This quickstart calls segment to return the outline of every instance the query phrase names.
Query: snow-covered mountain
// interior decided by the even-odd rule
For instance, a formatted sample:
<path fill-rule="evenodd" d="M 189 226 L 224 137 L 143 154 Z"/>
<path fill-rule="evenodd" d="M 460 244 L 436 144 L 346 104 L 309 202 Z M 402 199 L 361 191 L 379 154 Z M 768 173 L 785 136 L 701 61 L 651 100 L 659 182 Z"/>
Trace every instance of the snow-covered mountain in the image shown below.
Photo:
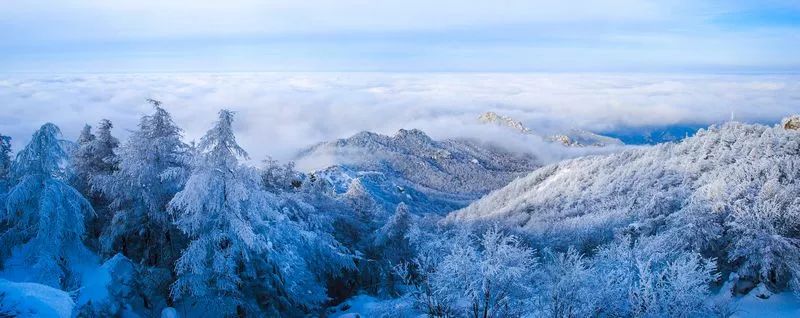
<path fill-rule="evenodd" d="M 613 145 L 623 145 L 624 143 L 620 140 L 616 138 L 601 135 L 581 129 L 570 129 L 565 132 L 549 136 L 545 139 L 555 142 L 561 143 L 567 146 L 594 146 L 599 147 Z"/>
<path fill-rule="evenodd" d="M 514 119 L 510 117 L 498 114 L 494 112 L 487 112 L 482 114 L 478 117 L 478 121 L 485 124 L 493 124 L 510 128 L 525 134 L 533 134 L 534 132 L 523 124 L 523 123 Z"/>
<path fill-rule="evenodd" d="M 537 135 L 548 141 L 553 142 L 560 143 L 566 146 L 580 147 L 585 146 L 594 146 L 598 147 L 612 145 L 624 145 L 622 141 L 616 138 L 600 135 L 586 130 L 573 128 L 568 130 L 551 135 L 545 135 L 535 131 L 527 127 L 521 122 L 510 117 L 498 114 L 494 112 L 486 112 L 478 117 L 478 121 L 485 124 L 493 124 L 511 129 L 523 134 Z"/>
<path fill-rule="evenodd" d="M 474 200 L 541 166 L 534 156 L 510 152 L 500 147 L 464 139 L 433 140 L 422 131 L 414 129 L 409 130 L 401 129 L 393 137 L 369 132 L 362 132 L 348 138 L 318 144 L 300 153 L 296 159 L 298 163 L 327 161 L 334 164 L 313 172 L 314 177 L 326 180 L 333 185 L 337 193 L 345 193 L 356 178 L 374 198 L 390 212 L 399 202 L 405 202 L 412 212 L 448 212 L 464 206 Z"/>
<path fill-rule="evenodd" d="M 798 246 L 800 218 L 800 132 L 785 119 L 784 124 L 772 127 L 731 122 L 718 127 L 713 126 L 679 143 L 670 143 L 603 156 L 591 156 L 564 161 L 544 167 L 447 216 L 447 221 L 453 223 L 499 223 L 527 234 L 543 245 L 560 246 L 575 245 L 589 248 L 610 240 L 614 235 L 625 234 L 647 236 L 669 234 L 671 244 L 699 249 L 724 249 L 728 261 L 737 263 L 751 271 L 800 258 Z M 782 274 L 797 267 L 776 269 Z M 772 264 L 760 264 L 761 260 L 767 260 Z"/>

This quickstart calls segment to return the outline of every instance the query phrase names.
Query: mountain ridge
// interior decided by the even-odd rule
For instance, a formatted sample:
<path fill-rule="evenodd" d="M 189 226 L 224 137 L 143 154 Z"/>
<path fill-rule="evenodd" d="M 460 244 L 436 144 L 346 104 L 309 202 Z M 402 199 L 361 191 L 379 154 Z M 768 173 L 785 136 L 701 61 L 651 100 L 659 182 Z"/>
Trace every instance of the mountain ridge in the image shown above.
<path fill-rule="evenodd" d="M 735 221 L 750 218 L 743 211 L 753 214 L 762 213 L 753 207 L 762 204 L 772 204 L 784 207 L 781 213 L 800 216 L 800 186 L 795 180 L 800 178 L 800 135 L 797 130 L 790 130 L 778 125 L 772 127 L 731 122 L 699 131 L 697 135 L 677 143 L 667 143 L 643 149 L 631 149 L 615 154 L 591 156 L 567 160 L 543 167 L 446 216 L 445 223 L 498 223 L 554 246 L 584 245 L 597 246 L 622 233 L 647 235 L 686 230 L 696 234 L 705 230 L 686 227 L 704 227 L 718 230 L 722 233 L 736 227 Z M 698 234 L 691 243 L 688 238 L 678 239 L 684 244 L 700 244 L 720 239 Z M 776 191 L 789 195 L 789 199 L 780 199 L 762 191 Z M 784 216 L 764 216 L 763 222 L 773 222 Z M 790 237 L 792 231 L 774 234 Z M 748 206 L 739 206 L 743 202 L 750 202 Z"/>
<path fill-rule="evenodd" d="M 392 209 L 401 202 L 405 202 L 411 211 L 417 213 L 431 212 L 444 213 L 461 207 L 495 189 L 541 166 L 538 160 L 531 155 L 514 153 L 498 146 L 467 139 L 448 139 L 436 141 L 419 129 L 401 129 L 391 136 L 363 131 L 350 137 L 317 144 L 299 153 L 296 159 L 298 163 L 315 162 L 319 157 L 329 161 L 329 165 L 311 172 L 316 178 L 324 179 L 331 183 L 338 193 L 343 193 L 354 179 L 361 179 L 368 192 L 382 201 L 389 202 L 386 209 Z"/>
<path fill-rule="evenodd" d="M 600 147 L 614 145 L 624 145 L 622 141 L 616 138 L 602 135 L 583 129 L 573 128 L 554 134 L 548 135 L 540 133 L 527 127 L 521 122 L 510 117 L 490 111 L 478 116 L 478 121 L 483 124 L 492 124 L 514 130 L 522 134 L 533 135 L 538 136 L 547 141 L 560 144 L 571 147 L 582 147 L 589 146 Z"/>

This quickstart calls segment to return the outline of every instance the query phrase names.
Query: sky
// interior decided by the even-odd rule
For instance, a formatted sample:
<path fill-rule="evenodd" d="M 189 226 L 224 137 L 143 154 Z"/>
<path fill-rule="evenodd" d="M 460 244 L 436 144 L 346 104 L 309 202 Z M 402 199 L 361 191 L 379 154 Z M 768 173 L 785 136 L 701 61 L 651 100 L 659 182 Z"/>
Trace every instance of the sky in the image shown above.
<path fill-rule="evenodd" d="M 3 0 L 0 6 L 0 72 L 165 72 L 296 71 L 449 72 L 602 72 L 793 73 L 800 71 L 800 2 L 792 0 L 737 1 L 733 0 L 681 0 L 665 1 L 609 0 L 595 1 L 465 0 L 309 0 L 303 1 L 245 0 L 177 0 L 165 1 L 131 0 Z"/>
<path fill-rule="evenodd" d="M 482 112 L 492 111 L 518 119 L 537 132 L 553 133 L 577 127 L 600 133 L 668 125 L 708 125 L 734 119 L 749 122 L 773 123 L 800 109 L 800 0 L 677 0 L 665 1 L 621 0 L 573 1 L 489 0 L 316 0 L 294 1 L 254 0 L 0 0 L 0 134 L 10 135 L 17 150 L 42 123 L 52 122 L 62 127 L 64 138 L 74 140 L 82 126 L 106 118 L 115 123 L 115 134 L 124 141 L 142 115 L 152 111 L 145 98 L 162 99 L 190 140 L 197 140 L 210 127 L 219 108 L 236 110 L 239 139 L 255 161 L 271 156 L 284 161 L 314 143 L 347 137 L 365 129 L 390 135 L 402 128 L 420 128 L 436 138 L 469 137 L 505 143 L 511 148 L 532 152 L 550 161 L 581 154 L 556 151 L 541 142 L 476 123 Z"/>

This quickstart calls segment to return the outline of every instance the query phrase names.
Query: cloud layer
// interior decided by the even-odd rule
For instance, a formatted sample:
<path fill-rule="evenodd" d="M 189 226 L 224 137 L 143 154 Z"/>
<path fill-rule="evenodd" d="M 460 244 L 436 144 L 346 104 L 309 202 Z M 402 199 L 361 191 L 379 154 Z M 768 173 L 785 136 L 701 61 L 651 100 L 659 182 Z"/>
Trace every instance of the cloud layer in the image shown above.
<path fill-rule="evenodd" d="M 476 119 L 482 112 L 493 111 L 514 117 L 533 129 L 545 133 L 571 128 L 581 128 L 600 132 L 623 128 L 675 124 L 704 124 L 725 121 L 732 116 L 741 121 L 775 122 L 785 115 L 800 111 L 800 76 L 688 75 L 512 74 L 441 73 L 401 74 L 367 73 L 230 73 L 220 74 L 184 73 L 172 74 L 7 75 L 0 77 L 0 98 L 1 102 L 0 132 L 15 137 L 14 147 L 18 149 L 41 124 L 49 121 L 61 126 L 66 138 L 74 139 L 84 123 L 92 124 L 106 117 L 114 122 L 116 134 L 124 139 L 135 126 L 140 115 L 151 112 L 145 98 L 160 99 L 186 132 L 187 140 L 198 139 L 210 126 L 218 109 L 223 107 L 238 111 L 236 127 L 241 142 L 256 161 L 268 155 L 284 160 L 289 159 L 299 150 L 314 143 L 350 136 L 362 129 L 391 135 L 401 128 L 419 128 L 437 138 L 474 137 L 503 142 L 516 149 L 552 155 L 552 161 L 564 155 L 544 149 L 541 143 L 515 137 L 508 131 L 478 124 Z"/>

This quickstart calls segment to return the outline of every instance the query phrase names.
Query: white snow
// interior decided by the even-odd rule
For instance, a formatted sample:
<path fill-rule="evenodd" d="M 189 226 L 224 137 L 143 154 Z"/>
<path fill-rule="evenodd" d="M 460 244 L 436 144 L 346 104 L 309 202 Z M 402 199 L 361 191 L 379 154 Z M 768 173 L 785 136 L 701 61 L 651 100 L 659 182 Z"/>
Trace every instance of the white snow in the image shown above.
<path fill-rule="evenodd" d="M 361 294 L 353 297 L 345 301 L 336 307 L 328 308 L 329 318 L 386 318 L 390 317 L 407 318 L 421 318 L 427 316 L 413 309 L 409 299 L 404 298 L 383 300 L 369 295 Z"/>
<path fill-rule="evenodd" d="M 328 317 L 333 318 L 355 318 L 361 315 L 364 317 L 365 313 L 369 312 L 374 309 L 374 308 L 379 301 L 378 299 L 372 296 L 362 294 L 355 296 L 344 302 L 338 308 L 346 309 L 340 312 L 334 313 Z"/>
<path fill-rule="evenodd" d="M 161 313 L 161 318 L 179 318 L 179 314 L 178 314 L 176 309 L 172 307 L 166 307 L 168 308 L 164 308 Z"/>
<path fill-rule="evenodd" d="M 735 299 L 732 303 L 733 309 L 737 310 L 731 318 L 758 318 L 762 317 L 781 318 L 785 318 L 800 317 L 800 300 L 797 296 L 790 292 L 786 292 L 773 295 L 767 299 L 763 299 L 756 297 L 754 291 L 747 295 Z"/>
<path fill-rule="evenodd" d="M 121 254 L 117 254 L 100 266 L 84 275 L 77 302 L 78 306 L 92 305 L 96 311 L 105 307 L 110 312 L 115 313 L 125 309 L 117 302 L 123 299 L 116 299 L 130 294 L 134 278 L 134 267 L 130 260 L 125 257 Z"/>
<path fill-rule="evenodd" d="M 74 304 L 73 300 L 67 292 L 44 285 L 35 283 L 18 283 L 9 281 L 4 279 L 0 279 L 0 292 L 3 296 L 0 302 L 0 310 L 4 313 L 13 313 L 12 316 L 25 317 L 54 317 L 67 318 L 71 317 Z"/>

